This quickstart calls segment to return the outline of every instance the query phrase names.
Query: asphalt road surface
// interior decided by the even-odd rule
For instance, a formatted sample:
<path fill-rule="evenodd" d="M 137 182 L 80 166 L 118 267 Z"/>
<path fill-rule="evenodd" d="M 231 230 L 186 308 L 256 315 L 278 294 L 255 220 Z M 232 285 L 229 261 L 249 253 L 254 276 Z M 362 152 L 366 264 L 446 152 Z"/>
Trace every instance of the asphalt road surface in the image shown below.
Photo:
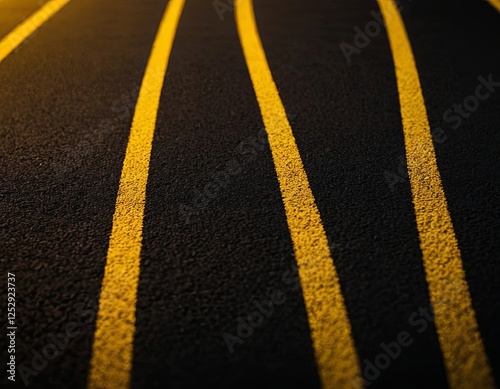
<path fill-rule="evenodd" d="M 133 0 L 0 0 L 0 229 L 2 388 L 67 388 L 417 388 L 488 389 L 500 384 L 500 1 L 354 0 L 269 1 Z"/>

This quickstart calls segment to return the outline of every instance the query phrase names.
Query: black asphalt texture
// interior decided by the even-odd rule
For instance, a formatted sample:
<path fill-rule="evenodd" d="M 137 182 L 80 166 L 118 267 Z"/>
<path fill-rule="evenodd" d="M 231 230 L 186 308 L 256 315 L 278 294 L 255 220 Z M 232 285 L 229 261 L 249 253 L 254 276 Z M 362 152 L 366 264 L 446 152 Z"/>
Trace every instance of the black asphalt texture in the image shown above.
<path fill-rule="evenodd" d="M 178 28 L 163 89 L 149 170 L 131 388 L 255 388 L 320 387 L 305 308 L 297 277 L 293 249 L 274 166 L 258 106 L 242 52 L 232 10 L 219 15 L 212 1 L 187 0 Z M 16 362 L 38 372 L 23 378 L 18 371 L 15 384 L 2 372 L 2 388 L 82 388 L 86 387 L 97 309 L 117 191 L 135 103 L 152 44 L 167 0 L 72 1 L 0 64 L 0 253 L 2 312 L 7 308 L 6 274 L 16 274 L 18 332 Z M 385 29 L 348 61 L 339 46 L 343 41 L 353 45 L 357 27 L 363 29 L 379 10 L 376 1 L 358 0 L 254 0 L 255 15 L 269 64 L 291 124 L 326 231 L 339 277 L 363 370 L 404 330 L 415 340 L 386 368 L 364 376 L 371 388 L 447 388 L 447 379 L 433 320 L 420 333 L 408 322 L 412 314 L 430 306 L 405 160 L 403 133 L 393 60 Z M 446 120 L 442 114 L 474 93 L 480 76 L 500 81 L 500 15 L 487 1 L 401 1 L 402 13 L 419 72 L 431 128 L 443 129 L 434 138 L 438 164 L 461 252 L 474 309 L 497 384 L 500 380 L 500 87 L 466 118 Z M 284 292 L 285 300 L 243 343 L 228 347 L 223 334 L 237 335 L 238 324 L 277 290 Z M 62 344 L 57 356 L 42 366 L 33 366 L 33 358 L 55 337 L 64 333 L 67 323 L 74 323 L 79 333 Z M 203 193 L 210 184 L 218 189 L 210 197 Z M 0 27 L 3 37 L 16 24 Z M 6 347 L 2 347 L 2 365 L 7 359 Z"/>

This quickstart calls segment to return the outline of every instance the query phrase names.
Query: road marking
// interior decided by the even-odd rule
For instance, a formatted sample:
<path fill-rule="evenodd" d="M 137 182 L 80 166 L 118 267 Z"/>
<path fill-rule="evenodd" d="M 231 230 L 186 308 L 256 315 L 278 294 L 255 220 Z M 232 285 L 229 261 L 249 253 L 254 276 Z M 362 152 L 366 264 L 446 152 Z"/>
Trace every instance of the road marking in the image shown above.
<path fill-rule="evenodd" d="M 132 124 L 121 175 L 102 286 L 89 377 L 88 387 L 92 389 L 126 388 L 130 386 L 135 328 L 136 297 L 140 270 L 140 259 L 144 210 L 146 198 L 146 189 L 151 151 L 161 93 L 173 43 L 185 0 L 170 0 L 165 11 L 156 36 L 142 82 Z"/>
<path fill-rule="evenodd" d="M 67 4 L 68 4 L 70 0 L 51 0 L 45 4 L 28 18 L 25 20 L 0 41 L 0 63 L 25 40 L 56 13 Z"/>
<path fill-rule="evenodd" d="M 500 12 L 500 0 L 488 0 L 490 4 Z"/>
<path fill-rule="evenodd" d="M 236 17 L 239 35 L 245 58 L 267 133 L 281 192 L 299 271 L 299 275 L 310 327 L 313 346 L 320 379 L 324 388 L 361 388 L 362 384 L 359 363 L 351 333 L 351 329 L 338 278 L 331 256 L 324 229 L 295 140 L 276 86 L 273 80 L 257 28 L 251 0 L 237 0 L 236 5 Z"/>
<path fill-rule="evenodd" d="M 434 308 L 435 322 L 446 368 L 450 387 L 454 389 L 485 388 L 494 388 L 492 375 L 476 320 L 456 238 L 438 168 L 424 100 L 417 70 L 410 43 L 401 17 L 393 0 L 378 0 L 385 22 L 393 56 L 398 88 L 409 176 L 424 266 L 429 290 L 430 300 Z"/>

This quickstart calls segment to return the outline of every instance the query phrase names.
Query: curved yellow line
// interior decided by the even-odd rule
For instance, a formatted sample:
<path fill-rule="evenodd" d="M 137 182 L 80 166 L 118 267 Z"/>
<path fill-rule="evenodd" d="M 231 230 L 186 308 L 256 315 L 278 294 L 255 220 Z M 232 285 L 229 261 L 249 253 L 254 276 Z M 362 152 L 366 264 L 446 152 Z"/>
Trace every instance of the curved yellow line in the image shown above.
<path fill-rule="evenodd" d="M 500 12 L 500 0 L 488 0 L 491 5 L 495 8 L 496 8 L 496 10 Z"/>
<path fill-rule="evenodd" d="M 267 133 L 286 213 L 288 225 L 294 248 L 311 334 L 320 380 L 324 388 L 361 388 L 362 384 L 359 363 L 351 333 L 351 329 L 338 278 L 330 252 L 324 229 L 286 113 L 270 71 L 257 29 L 251 0 L 237 0 L 236 5 L 236 17 L 239 35 L 245 58 Z"/>
<path fill-rule="evenodd" d="M 136 296 L 139 278 L 143 219 L 150 158 L 161 92 L 177 27 L 184 5 L 185 0 L 170 0 L 168 4 L 157 33 L 143 79 L 136 107 L 121 175 L 100 298 L 88 384 L 90 389 L 122 389 L 130 386 L 135 328 Z"/>
<path fill-rule="evenodd" d="M 476 320 L 456 238 L 444 191 L 442 185 L 420 82 L 413 54 L 403 21 L 393 0 L 378 0 L 385 22 L 394 60 L 399 96 L 409 176 L 420 243 L 430 298 L 434 311 L 435 323 L 443 355 L 450 387 L 454 389 L 465 389 L 476 388 L 487 389 L 494 388 L 493 379 Z"/>
<path fill-rule="evenodd" d="M 25 20 L 0 41 L 0 63 L 25 40 L 62 8 L 71 0 L 51 0 L 45 4 L 28 18 Z"/>

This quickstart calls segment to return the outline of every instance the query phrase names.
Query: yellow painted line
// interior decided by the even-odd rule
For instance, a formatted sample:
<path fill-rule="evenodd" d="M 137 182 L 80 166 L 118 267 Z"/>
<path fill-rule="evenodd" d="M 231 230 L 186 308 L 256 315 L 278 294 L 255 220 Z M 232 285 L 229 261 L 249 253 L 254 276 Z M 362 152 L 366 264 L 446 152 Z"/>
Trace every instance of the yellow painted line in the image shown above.
<path fill-rule="evenodd" d="M 494 388 L 491 371 L 477 324 L 454 230 L 439 172 L 424 100 L 415 62 L 404 24 L 393 0 L 378 0 L 385 22 L 395 65 L 410 182 L 421 248 L 431 302 L 434 309 L 436 326 L 450 387 L 454 389 Z"/>
<path fill-rule="evenodd" d="M 25 20 L 0 41 L 0 63 L 25 40 L 56 13 L 67 4 L 71 0 L 51 0 L 45 4 L 28 18 Z"/>
<path fill-rule="evenodd" d="M 488 0 L 490 4 L 500 12 L 500 0 Z"/>
<path fill-rule="evenodd" d="M 88 384 L 90 389 L 113 388 L 122 389 L 130 386 L 135 328 L 136 297 L 140 270 L 140 256 L 142 240 L 143 217 L 146 198 L 146 189 L 151 151 L 161 93 L 170 55 L 178 24 L 184 6 L 185 0 L 170 0 L 168 4 L 157 33 L 143 79 L 136 106 L 120 181 L 100 298 Z"/>
<path fill-rule="evenodd" d="M 293 243 L 306 308 L 308 317 L 319 376 L 324 388 L 362 388 L 362 383 L 359 363 L 351 333 L 351 329 L 338 278 L 330 252 L 324 229 L 295 140 L 276 86 L 271 74 L 258 32 L 251 0 L 237 0 L 236 5 L 236 17 L 239 35 L 245 58 L 267 133 L 284 204 L 289 229 Z"/>

